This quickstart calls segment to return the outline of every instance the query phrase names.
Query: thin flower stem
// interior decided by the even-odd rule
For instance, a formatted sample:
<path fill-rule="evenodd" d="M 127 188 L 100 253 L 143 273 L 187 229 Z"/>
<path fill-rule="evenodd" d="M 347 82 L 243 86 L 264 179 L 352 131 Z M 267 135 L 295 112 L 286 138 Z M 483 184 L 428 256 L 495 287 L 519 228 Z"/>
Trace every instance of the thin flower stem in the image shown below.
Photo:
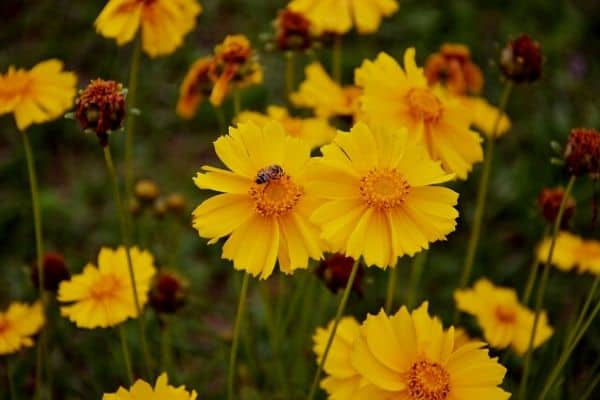
<path fill-rule="evenodd" d="M 342 71 L 343 49 L 343 43 L 341 35 L 336 35 L 334 39 L 333 47 L 332 52 L 332 77 L 337 83 L 341 83 L 342 79 Z"/>
<path fill-rule="evenodd" d="M 145 323 L 139 298 L 130 250 L 130 234 L 128 222 L 123 205 L 121 193 L 119 186 L 118 177 L 112 158 L 109 145 L 104 146 L 104 155 L 108 173 L 112 182 L 114 199 L 116 204 L 117 212 L 120 223 L 121 236 L 125 249 L 129 274 L 134 302 L 138 318 L 140 333 L 140 338 L 145 364 L 147 377 L 151 377 L 151 364 L 147 342 L 145 332 Z"/>
<path fill-rule="evenodd" d="M 398 264 L 394 266 L 388 274 L 388 281 L 386 297 L 385 308 L 385 312 L 389 314 L 393 306 L 394 299 L 396 292 L 396 287 L 398 276 L 397 278 L 397 273 L 399 266 Z"/>
<path fill-rule="evenodd" d="M 406 305 L 410 310 L 413 307 L 416 299 L 416 295 L 423 269 L 427 259 L 427 253 L 424 249 L 423 251 L 416 255 L 413 259 L 411 267 L 411 272 L 408 290 L 406 300 Z"/>
<path fill-rule="evenodd" d="M 163 316 L 162 324 L 160 332 L 161 363 L 161 371 L 165 372 L 170 376 L 172 376 L 172 351 L 170 329 L 170 321 L 168 316 Z"/>
<path fill-rule="evenodd" d="M 291 95 L 294 91 L 295 87 L 295 79 L 296 59 L 295 52 L 291 51 L 285 52 L 286 64 L 285 74 L 286 92 L 286 102 L 291 103 L 290 99 Z"/>
<path fill-rule="evenodd" d="M 485 204 L 488 190 L 489 180 L 492 165 L 495 141 L 502 115 L 507 105 L 512 89 L 512 84 L 508 81 L 504 87 L 501 99 L 491 135 L 487 140 L 483 166 L 478 187 L 476 205 L 474 219 L 469 238 L 465 260 L 463 266 L 458 288 L 461 289 L 467 286 L 472 270 L 479 241 L 485 208 Z M 457 309 L 454 318 L 454 322 L 458 322 L 459 313 Z"/>
<path fill-rule="evenodd" d="M 227 127 L 226 124 L 224 109 L 221 107 L 213 106 L 217 120 L 219 128 L 219 134 L 226 134 Z"/>
<path fill-rule="evenodd" d="M 304 297 L 303 296 L 307 288 L 310 277 L 311 277 L 312 269 L 308 269 L 310 270 L 306 271 L 300 283 L 296 289 L 285 314 L 285 318 L 283 321 L 282 326 L 277 328 L 281 335 L 278 335 L 278 340 L 286 332 L 289 325 L 296 314 L 297 309 L 300 303 L 300 299 Z"/>
<path fill-rule="evenodd" d="M 596 275 L 593 283 L 588 293 L 585 303 L 580 312 L 575 324 L 567 336 L 565 344 L 569 346 L 579 330 L 595 296 L 597 291 L 598 286 L 600 282 L 600 275 Z"/>
<path fill-rule="evenodd" d="M 244 273 L 244 275 L 240 292 L 239 300 L 233 335 L 232 344 L 229 361 L 229 365 L 227 379 L 227 388 L 228 400 L 234 400 L 234 382 L 236 367 L 237 355 L 237 351 L 239 343 L 240 330 L 246 304 L 249 280 L 250 275 L 248 273 Z"/>
<path fill-rule="evenodd" d="M 129 75 L 127 98 L 128 109 L 130 110 L 137 107 L 137 92 L 139 76 L 141 53 L 141 38 L 137 37 L 134 41 L 131 57 Z M 126 193 L 129 195 L 133 185 L 134 170 L 133 157 L 134 137 L 137 117 L 130 112 L 127 117 L 126 122 L 125 166 L 126 174 Z"/>
<path fill-rule="evenodd" d="M 125 332 L 125 328 L 123 324 L 121 324 L 118 329 L 120 338 L 121 346 L 123 354 L 127 375 L 128 380 L 130 385 L 133 384 L 134 377 L 132 368 L 131 359 L 130 353 Z"/>
<path fill-rule="evenodd" d="M 43 256 L 44 253 L 42 227 L 42 221 L 39 192 L 32 147 L 27 132 L 23 131 L 21 134 L 23 141 L 26 156 L 26 160 L 32 203 L 36 252 L 36 266 L 38 274 L 38 284 L 43 315 L 46 315 L 47 298 L 44 286 L 44 279 Z M 42 372 L 47 361 L 46 347 L 42 345 L 45 341 L 46 329 L 43 329 L 40 335 L 40 339 L 36 351 L 36 399 L 42 399 L 43 374 Z M 46 368 L 48 374 L 51 373 L 50 369 Z"/>
<path fill-rule="evenodd" d="M 242 105 L 241 104 L 241 93 L 239 89 L 234 91 L 233 96 L 233 107 L 234 115 L 233 119 L 235 119 L 239 114 L 241 110 Z"/>
<path fill-rule="evenodd" d="M 529 274 L 521 303 L 526 306 L 529 302 L 534 285 L 536 280 L 540 262 L 539 261 L 537 255 L 538 254 L 534 254 L 533 260 L 530 269 Z M 546 224 L 542 235 L 542 239 L 544 239 L 549 235 L 550 226 Z"/>
<path fill-rule="evenodd" d="M 13 371 L 11 363 L 7 356 L 5 365 L 6 369 L 8 383 L 10 396 L 10 400 L 17 400 L 17 394 L 14 382 L 14 371 Z"/>
<path fill-rule="evenodd" d="M 575 182 L 575 176 L 571 176 L 562 199 L 556 219 L 553 226 L 550 246 L 548 254 L 540 280 L 539 286 L 536 293 L 535 306 L 535 316 L 524 361 L 523 373 L 519 389 L 518 400 L 524 400 L 527 389 L 527 384 L 531 360 L 534 341 L 537 330 L 540 315 L 551 265 L 558 232 L 560 227 L 567 200 L 571 192 Z"/>
<path fill-rule="evenodd" d="M 307 400 L 313 400 L 317 390 L 322 371 L 326 361 L 340 321 L 345 309 L 359 266 L 360 258 L 357 257 L 352 268 L 351 273 L 343 293 L 342 298 L 338 306 L 333 327 L 330 334 L 322 357 L 315 374 Z"/>

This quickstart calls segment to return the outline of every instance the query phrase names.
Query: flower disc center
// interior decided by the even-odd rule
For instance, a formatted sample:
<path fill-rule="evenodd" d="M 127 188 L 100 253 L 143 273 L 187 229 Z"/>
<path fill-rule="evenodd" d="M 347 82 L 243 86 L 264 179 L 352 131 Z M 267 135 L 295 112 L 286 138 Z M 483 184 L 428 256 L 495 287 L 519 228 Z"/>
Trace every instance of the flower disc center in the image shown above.
<path fill-rule="evenodd" d="M 408 373 L 408 392 L 411 399 L 416 400 L 445 400 L 449 395 L 451 387 L 450 384 L 450 375 L 442 365 L 422 359 L 413 363 Z"/>
<path fill-rule="evenodd" d="M 122 288 L 122 284 L 121 280 L 117 277 L 113 275 L 104 275 L 96 282 L 93 285 L 90 289 L 90 293 L 91 297 L 97 300 L 101 300 L 105 298 L 113 296 L 116 291 Z"/>
<path fill-rule="evenodd" d="M 413 88 L 408 92 L 407 96 L 410 112 L 415 118 L 430 123 L 437 122 L 442 114 L 442 105 L 436 96 L 429 89 L 423 88 Z"/>
<path fill-rule="evenodd" d="M 368 206 L 381 210 L 385 210 L 398 207 L 403 203 L 410 191 L 410 186 L 404 177 L 394 169 L 385 168 L 372 170 L 366 175 L 361 178 L 360 185 L 360 192 L 361 196 Z"/>
<path fill-rule="evenodd" d="M 9 322 L 6 318 L 0 317 L 0 334 L 8 330 L 9 326 Z"/>
<path fill-rule="evenodd" d="M 293 209 L 304 194 L 303 189 L 298 185 L 287 175 L 284 172 L 283 175 L 275 179 L 271 179 L 264 183 L 254 183 L 249 190 L 249 195 L 255 203 L 255 208 L 256 212 L 265 217 L 275 217 L 287 215 Z"/>
<path fill-rule="evenodd" d="M 516 322 L 517 315 L 514 309 L 505 305 L 498 305 L 495 310 L 495 314 L 498 320 L 502 323 L 508 324 L 512 324 Z"/>

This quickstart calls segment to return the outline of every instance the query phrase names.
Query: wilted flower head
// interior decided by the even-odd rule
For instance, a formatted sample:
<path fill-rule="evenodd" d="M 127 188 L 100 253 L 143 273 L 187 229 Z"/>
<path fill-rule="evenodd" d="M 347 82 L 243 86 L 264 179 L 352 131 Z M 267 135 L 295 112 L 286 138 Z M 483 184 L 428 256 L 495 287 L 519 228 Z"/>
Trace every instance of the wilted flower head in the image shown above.
<path fill-rule="evenodd" d="M 79 97 L 76 101 L 75 115 L 81 126 L 85 130 L 91 130 L 95 132 L 99 139 L 102 146 L 108 145 L 108 133 L 120 129 L 122 125 L 126 112 L 125 99 L 125 95 L 122 84 L 111 80 L 96 79 L 91 81 L 85 89 L 80 91 Z"/>
<path fill-rule="evenodd" d="M 568 171 L 572 174 L 577 176 L 590 175 L 594 178 L 600 177 L 600 133 L 594 129 L 578 128 L 571 131 L 565 150 L 565 160 Z"/>
<path fill-rule="evenodd" d="M 153 309 L 160 313 L 165 313 L 169 314 L 174 313 L 185 304 L 186 296 L 186 284 L 181 277 L 171 272 L 165 271 L 161 271 L 155 279 L 151 289 L 149 302 Z"/>
<path fill-rule="evenodd" d="M 355 261 L 352 257 L 348 257 L 340 253 L 336 253 L 330 255 L 320 262 L 315 271 L 317 275 L 334 294 L 339 290 L 344 289 L 347 285 L 353 265 Z M 359 265 L 352 288 L 357 294 L 362 295 L 362 278 L 364 274 L 364 269 Z"/>
<path fill-rule="evenodd" d="M 563 188 L 554 188 L 556 189 L 544 188 L 538 197 L 538 203 L 541 212 L 544 217 L 549 223 L 553 224 L 558 216 L 560 206 L 565 193 Z M 561 226 L 563 227 L 567 226 L 571 218 L 574 214 L 576 205 L 574 198 L 570 196 L 566 199 L 564 211 L 562 217 Z"/>
<path fill-rule="evenodd" d="M 471 61 L 470 52 L 467 46 L 459 44 L 452 44 L 448 43 L 441 46 L 440 51 L 429 56 L 425 65 L 425 74 L 430 85 L 434 85 L 440 83 L 453 93 L 458 95 L 469 94 L 480 94 L 484 82 L 483 75 L 479 67 Z"/>
<path fill-rule="evenodd" d="M 283 51 L 292 50 L 305 50 L 311 47 L 312 42 L 311 38 L 310 29 L 311 25 L 309 20 L 301 13 L 295 12 L 289 9 L 284 9 L 279 12 L 275 22 L 276 34 L 276 42 L 278 49 Z"/>
<path fill-rule="evenodd" d="M 503 73 L 506 78 L 516 83 L 534 82 L 540 78 L 542 73 L 542 66 L 543 60 L 540 46 L 538 42 L 534 40 L 526 34 L 522 35 L 508 42 L 500 54 L 500 66 Z"/>
<path fill-rule="evenodd" d="M 55 292 L 62 281 L 70 279 L 70 273 L 68 269 L 63 255 L 53 252 L 44 253 L 42 268 L 43 266 L 43 276 L 44 280 L 43 285 L 45 290 L 51 291 Z M 31 278 L 35 287 L 39 287 L 39 282 L 38 267 L 33 263 L 31 271 Z"/>
<path fill-rule="evenodd" d="M 180 87 L 178 104 L 177 105 L 177 113 L 180 117 L 188 119 L 192 118 L 195 114 L 198 107 L 205 98 L 209 97 L 214 87 L 214 83 L 209 74 L 213 66 L 213 57 L 202 57 L 195 62 L 190 68 L 185 77 Z"/>

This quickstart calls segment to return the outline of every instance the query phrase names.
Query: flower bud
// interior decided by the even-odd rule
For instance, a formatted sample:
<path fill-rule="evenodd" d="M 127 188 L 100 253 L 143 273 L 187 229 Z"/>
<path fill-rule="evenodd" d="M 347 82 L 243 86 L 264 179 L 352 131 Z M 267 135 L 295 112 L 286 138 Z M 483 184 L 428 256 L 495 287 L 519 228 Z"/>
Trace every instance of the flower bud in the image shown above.
<path fill-rule="evenodd" d="M 186 298 L 186 285 L 182 279 L 173 273 L 162 270 L 156 278 L 150 293 L 149 302 L 153 309 L 159 313 L 173 314 L 185 304 Z"/>
<path fill-rule="evenodd" d="M 292 50 L 305 50 L 311 47 L 310 22 L 303 14 L 292 11 L 288 9 L 279 11 L 277 19 L 275 22 L 276 30 L 276 40 L 278 48 L 283 51 Z"/>
<path fill-rule="evenodd" d="M 166 200 L 162 197 L 159 197 L 154 201 L 153 206 L 153 211 L 156 217 L 160 218 L 164 217 L 167 211 L 167 204 Z"/>
<path fill-rule="evenodd" d="M 539 43 L 528 36 L 528 35 L 524 34 L 517 38 L 508 42 L 508 43 L 501 52 L 500 59 L 500 66 L 503 73 L 506 78 L 516 83 L 534 82 L 541 77 L 542 69 L 542 55 Z"/>
<path fill-rule="evenodd" d="M 554 189 L 544 188 L 538 197 L 538 204 L 541 212 L 544 217 L 549 223 L 553 224 L 558 216 L 560 206 L 565 193 L 563 188 L 556 188 Z M 560 222 L 562 228 L 566 228 L 570 220 L 574 216 L 576 205 L 575 201 L 570 195 L 566 200 L 565 206 L 562 217 L 561 224 Z"/>
<path fill-rule="evenodd" d="M 317 275 L 333 293 L 345 288 L 348 282 L 355 261 L 352 257 L 347 257 L 339 253 L 335 253 L 325 258 L 319 265 L 315 271 Z M 358 295 L 362 296 L 362 279 L 364 272 L 362 266 L 359 266 L 352 288 Z"/>
<path fill-rule="evenodd" d="M 565 163 L 570 174 L 577 176 L 590 175 L 596 179 L 600 177 L 600 133 L 593 129 L 578 128 L 571 131 L 565 150 Z"/>
<path fill-rule="evenodd" d="M 181 214 L 185 212 L 187 205 L 186 197 L 181 194 L 177 193 L 173 193 L 168 195 L 165 201 L 166 201 L 167 210 L 175 214 Z"/>
<path fill-rule="evenodd" d="M 147 179 L 143 179 L 138 181 L 135 185 L 134 189 L 134 193 L 138 200 L 145 203 L 152 202 L 157 199 L 160 194 L 160 190 L 157 184 L 153 180 Z"/>
<path fill-rule="evenodd" d="M 62 281 L 70 279 L 70 274 L 66 265 L 64 257 L 61 254 L 53 252 L 49 252 L 44 255 L 43 262 L 43 267 L 44 279 L 43 285 L 45 290 L 49 291 L 56 292 L 59 286 Z M 34 286 L 39 288 L 39 281 L 38 268 L 34 262 L 31 269 L 31 278 Z"/>

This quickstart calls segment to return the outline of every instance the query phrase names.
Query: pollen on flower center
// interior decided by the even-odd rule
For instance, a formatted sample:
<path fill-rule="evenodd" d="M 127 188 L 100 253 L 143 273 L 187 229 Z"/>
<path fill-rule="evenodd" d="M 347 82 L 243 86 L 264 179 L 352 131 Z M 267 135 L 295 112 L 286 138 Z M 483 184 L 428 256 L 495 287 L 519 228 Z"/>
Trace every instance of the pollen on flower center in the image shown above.
<path fill-rule="evenodd" d="M 423 359 L 414 362 L 408 373 L 408 392 L 411 399 L 416 400 L 445 400 L 449 395 L 451 389 L 450 382 L 450 375 L 442 365 Z"/>
<path fill-rule="evenodd" d="M 388 168 L 371 170 L 368 174 L 362 177 L 360 181 L 360 192 L 361 196 L 368 206 L 381 210 L 385 210 L 398 207 L 403 203 L 410 191 L 410 186 L 404 177 L 394 169 L 389 169 Z"/>
<path fill-rule="evenodd" d="M 113 296 L 116 291 L 122 288 L 122 283 L 120 279 L 113 275 L 104 275 L 96 282 L 93 285 L 90 289 L 90 293 L 91 297 L 97 300 L 101 300 L 107 297 Z"/>
<path fill-rule="evenodd" d="M 293 182 L 291 178 L 285 174 L 275 179 L 271 179 L 265 183 L 254 183 L 249 190 L 249 195 L 255 203 L 255 208 L 256 212 L 265 217 L 282 216 L 288 214 L 296 205 L 303 195 L 304 191 L 300 186 Z"/>
<path fill-rule="evenodd" d="M 408 92 L 407 96 L 410 112 L 416 119 L 421 119 L 429 123 L 433 123 L 438 121 L 442 114 L 443 109 L 441 104 L 437 97 L 428 89 L 424 88 L 413 88 Z"/>
<path fill-rule="evenodd" d="M 495 314 L 497 319 L 502 323 L 511 324 L 515 322 L 517 317 L 516 314 L 515 310 L 507 306 L 502 305 L 498 305 L 495 310 Z"/>

